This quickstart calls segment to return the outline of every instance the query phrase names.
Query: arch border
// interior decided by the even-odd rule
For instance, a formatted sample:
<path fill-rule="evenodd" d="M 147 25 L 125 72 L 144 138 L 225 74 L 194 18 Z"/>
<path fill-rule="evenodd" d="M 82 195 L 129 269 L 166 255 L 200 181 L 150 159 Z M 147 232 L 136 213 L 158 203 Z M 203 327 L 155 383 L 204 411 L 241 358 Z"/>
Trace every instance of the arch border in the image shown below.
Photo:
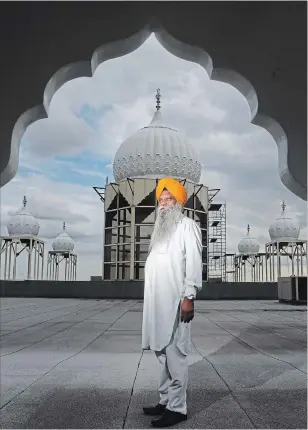
<path fill-rule="evenodd" d="M 189 45 L 176 39 L 170 34 L 154 18 L 145 27 L 128 38 L 104 44 L 97 48 L 93 53 L 91 60 L 72 63 L 62 67 L 50 78 L 44 90 L 42 103 L 25 111 L 17 120 L 12 132 L 10 154 L 7 166 L 1 174 L 0 187 L 6 184 L 16 175 L 18 168 L 20 142 L 27 128 L 35 122 L 48 117 L 49 107 L 54 94 L 68 81 L 81 77 L 92 77 L 99 65 L 108 60 L 126 55 L 141 47 L 153 32 L 156 38 L 162 47 L 179 58 L 198 64 L 204 68 L 210 79 L 230 84 L 246 98 L 251 114 L 251 123 L 267 130 L 276 142 L 278 154 L 278 168 L 281 181 L 289 190 L 303 200 L 307 200 L 307 188 L 294 179 L 288 167 L 288 140 L 285 132 L 280 124 L 272 118 L 259 112 L 258 97 L 252 84 L 245 78 L 237 72 L 230 69 L 215 68 L 211 56 L 201 47 Z"/>

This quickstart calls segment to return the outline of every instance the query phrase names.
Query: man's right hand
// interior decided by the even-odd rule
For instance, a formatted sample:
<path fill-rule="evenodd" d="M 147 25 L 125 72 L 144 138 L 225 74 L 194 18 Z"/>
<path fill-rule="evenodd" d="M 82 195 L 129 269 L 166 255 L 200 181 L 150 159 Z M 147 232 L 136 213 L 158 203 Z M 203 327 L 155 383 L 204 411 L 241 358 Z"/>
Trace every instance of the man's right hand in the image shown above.
<path fill-rule="evenodd" d="M 194 318 L 194 304 L 193 300 L 189 300 L 186 296 L 181 304 L 181 322 L 188 323 Z"/>

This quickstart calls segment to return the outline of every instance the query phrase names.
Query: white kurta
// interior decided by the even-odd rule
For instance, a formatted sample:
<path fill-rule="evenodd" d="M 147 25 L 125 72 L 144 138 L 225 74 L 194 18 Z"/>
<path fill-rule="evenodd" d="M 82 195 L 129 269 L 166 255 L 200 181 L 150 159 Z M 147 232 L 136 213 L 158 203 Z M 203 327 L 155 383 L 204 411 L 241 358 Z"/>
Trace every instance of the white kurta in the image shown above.
<path fill-rule="evenodd" d="M 170 343 L 180 301 L 186 296 L 196 290 L 202 290 L 202 247 L 201 230 L 195 221 L 184 216 L 177 224 L 177 228 L 168 244 L 153 247 L 146 261 L 145 270 L 144 300 L 142 334 L 142 349 L 148 349 L 160 351 Z M 191 323 L 180 323 L 177 345 L 183 354 L 187 355 L 190 348 L 190 329 Z"/>

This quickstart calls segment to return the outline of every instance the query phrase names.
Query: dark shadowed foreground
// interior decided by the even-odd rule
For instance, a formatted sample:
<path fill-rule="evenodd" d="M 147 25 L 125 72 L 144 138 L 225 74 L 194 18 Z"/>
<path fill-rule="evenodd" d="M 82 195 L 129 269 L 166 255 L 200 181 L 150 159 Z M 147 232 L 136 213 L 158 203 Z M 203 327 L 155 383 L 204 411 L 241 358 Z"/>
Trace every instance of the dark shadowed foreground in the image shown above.
<path fill-rule="evenodd" d="M 142 302 L 119 300 L 99 300 L 24 298 L 1 298 L 1 428 L 150 428 L 150 418 L 142 415 L 142 405 L 156 401 L 159 364 L 153 353 L 141 351 Z M 193 324 L 193 348 L 189 358 L 188 422 L 179 424 L 179 428 L 287 428 L 306 429 L 307 415 L 307 390 L 306 386 L 307 342 L 306 307 L 281 304 L 277 301 L 212 301 L 195 302 L 197 311 Z"/>

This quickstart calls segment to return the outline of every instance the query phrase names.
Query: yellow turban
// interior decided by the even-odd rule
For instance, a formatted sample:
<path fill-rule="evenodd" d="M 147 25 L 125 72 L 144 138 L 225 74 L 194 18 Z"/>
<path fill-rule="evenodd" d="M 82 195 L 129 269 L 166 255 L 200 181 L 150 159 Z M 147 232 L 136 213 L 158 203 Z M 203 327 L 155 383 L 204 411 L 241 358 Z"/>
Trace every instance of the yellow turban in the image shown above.
<path fill-rule="evenodd" d="M 178 181 L 171 178 L 162 178 L 158 183 L 156 190 L 156 197 L 158 201 L 160 199 L 159 198 L 164 189 L 166 188 L 169 193 L 172 194 L 179 204 L 183 206 L 187 201 L 187 193 L 183 185 L 179 182 Z"/>

